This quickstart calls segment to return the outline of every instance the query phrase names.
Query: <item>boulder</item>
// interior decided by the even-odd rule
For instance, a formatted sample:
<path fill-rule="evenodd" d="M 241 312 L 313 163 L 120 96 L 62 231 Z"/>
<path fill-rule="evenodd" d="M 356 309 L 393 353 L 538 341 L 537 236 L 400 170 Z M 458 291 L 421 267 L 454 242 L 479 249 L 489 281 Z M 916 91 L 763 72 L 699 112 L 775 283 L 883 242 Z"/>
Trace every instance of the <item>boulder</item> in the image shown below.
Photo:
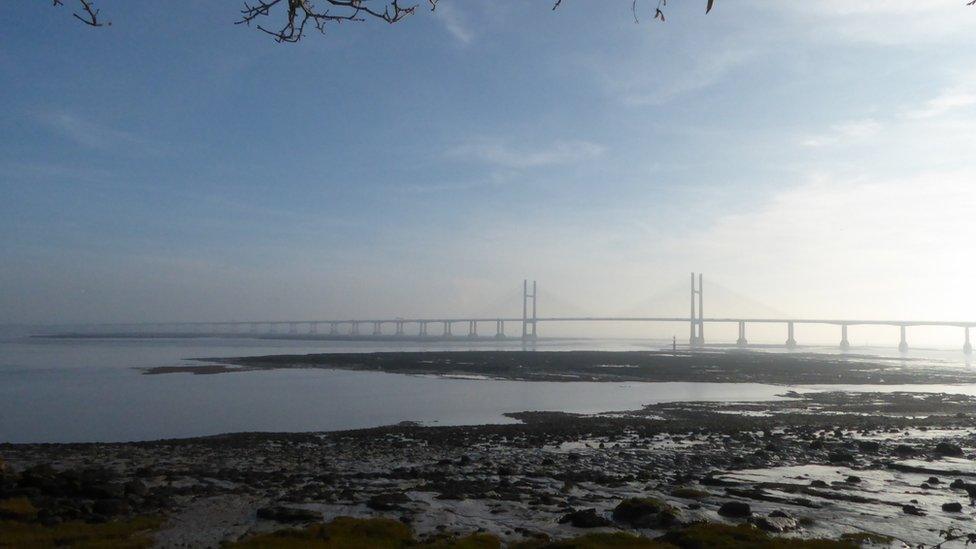
<path fill-rule="evenodd" d="M 876 441 L 869 441 L 863 440 L 858 442 L 858 447 L 861 452 L 872 453 L 877 453 L 880 448 L 880 444 Z"/>
<path fill-rule="evenodd" d="M 957 513 L 962 511 L 962 504 L 958 502 L 952 502 L 950 503 L 946 503 L 941 505 L 942 511 L 953 513 Z"/>
<path fill-rule="evenodd" d="M 575 510 L 563 516 L 559 521 L 560 524 L 564 524 L 569 523 L 571 526 L 579 528 L 591 528 L 612 526 L 612 522 L 597 513 L 595 509 L 591 509 Z"/>
<path fill-rule="evenodd" d="M 941 442 L 936 445 L 935 449 L 935 453 L 945 456 L 958 457 L 963 456 L 963 451 L 960 446 L 951 443 L 945 442 Z"/>
<path fill-rule="evenodd" d="M 902 506 L 903 513 L 916 516 L 925 516 L 925 513 L 919 508 L 913 505 L 907 504 Z"/>
<path fill-rule="evenodd" d="M 760 516 L 750 518 L 750 522 L 764 531 L 775 533 L 782 533 L 798 529 L 798 523 L 796 519 L 788 516 L 774 516 L 772 512 L 769 516 L 765 517 Z"/>
<path fill-rule="evenodd" d="M 853 454 L 845 449 L 831 451 L 828 455 L 828 461 L 831 463 L 846 463 L 853 462 L 855 458 Z"/>
<path fill-rule="evenodd" d="M 677 519 L 677 513 L 670 505 L 653 498 L 629 498 L 622 501 L 614 508 L 612 515 L 614 520 L 628 524 L 636 528 L 650 528 L 658 526 L 666 526 L 674 523 Z"/>
<path fill-rule="evenodd" d="M 719 515 L 732 518 L 745 518 L 751 516 L 751 509 L 748 503 L 734 501 L 730 501 L 722 504 L 718 510 Z"/>

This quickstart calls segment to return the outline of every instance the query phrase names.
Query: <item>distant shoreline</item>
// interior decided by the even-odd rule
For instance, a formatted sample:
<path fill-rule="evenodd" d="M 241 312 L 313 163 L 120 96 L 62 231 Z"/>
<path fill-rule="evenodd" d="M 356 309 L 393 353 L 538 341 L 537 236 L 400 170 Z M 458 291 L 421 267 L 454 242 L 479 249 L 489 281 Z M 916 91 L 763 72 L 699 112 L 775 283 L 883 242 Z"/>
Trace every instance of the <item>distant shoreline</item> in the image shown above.
<path fill-rule="evenodd" d="M 807 353 L 782 354 L 745 351 L 705 352 L 673 351 L 443 351 L 291 354 L 229 358 L 195 358 L 206 364 L 155 367 L 142 370 L 148 375 L 183 373 L 215 374 L 294 369 L 332 369 L 387 372 L 400 374 L 453 376 L 460 375 L 519 381 L 654 382 L 744 382 L 778 384 L 947 384 L 976 383 L 976 373 L 955 368 L 938 368 L 909 359 L 887 360 L 880 357 L 857 355 L 838 356 Z"/>

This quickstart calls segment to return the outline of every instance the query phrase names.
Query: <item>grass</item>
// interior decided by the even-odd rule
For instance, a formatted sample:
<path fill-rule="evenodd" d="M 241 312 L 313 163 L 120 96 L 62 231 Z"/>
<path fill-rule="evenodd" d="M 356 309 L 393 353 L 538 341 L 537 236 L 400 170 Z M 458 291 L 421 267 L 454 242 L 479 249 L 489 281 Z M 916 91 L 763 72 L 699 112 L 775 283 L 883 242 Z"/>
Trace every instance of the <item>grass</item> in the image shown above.
<path fill-rule="evenodd" d="M 21 521 L 27 521 L 35 519 L 38 511 L 34 506 L 27 498 L 21 497 L 0 500 L 0 519 L 9 519 Z"/>
<path fill-rule="evenodd" d="M 370 519 L 357 519 L 349 517 L 339 517 L 326 524 L 315 524 L 303 529 L 288 529 L 250 537 L 229 546 L 242 549 L 286 548 L 318 548 L 353 549 L 362 548 L 395 549 L 415 544 L 412 532 L 408 526 L 396 520 L 382 518 Z"/>
<path fill-rule="evenodd" d="M 139 549 L 149 547 L 153 544 L 152 535 L 163 521 L 156 517 L 139 517 L 126 521 L 111 522 L 100 524 L 92 524 L 77 522 L 69 522 L 53 526 L 45 526 L 34 523 L 5 520 L 0 521 L 0 548 L 50 548 L 67 546 L 83 549 Z"/>
<path fill-rule="evenodd" d="M 481 533 L 458 538 L 454 537 L 445 537 L 421 542 L 414 539 L 410 528 L 395 520 L 378 518 L 372 519 L 358 519 L 347 517 L 340 517 L 329 523 L 313 525 L 303 529 L 291 529 L 253 536 L 229 546 L 236 549 L 287 549 L 303 547 L 319 549 L 352 549 L 367 548 L 394 549 L 407 547 L 425 549 L 499 549 L 502 545 L 501 540 L 493 535 Z M 675 549 L 673 545 L 653 541 L 647 538 L 623 533 L 599 533 L 558 541 L 529 541 L 514 543 L 510 547 L 520 549 L 593 549 L 602 548 L 625 549 Z"/>
<path fill-rule="evenodd" d="M 733 549 L 858 549 L 861 545 L 851 540 L 800 539 L 794 538 L 773 537 L 749 524 L 735 526 L 715 523 L 698 523 L 680 530 L 669 532 L 660 539 L 683 549 L 708 549 L 712 548 Z"/>
<path fill-rule="evenodd" d="M 545 542 L 533 541 L 511 544 L 511 549 L 599 549 L 603 548 L 618 549 L 677 549 L 674 545 L 635 535 L 618 532 L 616 533 L 603 533 L 589 534 L 569 539 Z"/>
<path fill-rule="evenodd" d="M 897 540 L 892 537 L 879 534 L 862 532 L 864 533 L 851 533 L 843 534 L 840 539 L 843 541 L 848 541 L 856 544 L 860 546 L 869 545 L 876 545 L 889 546 Z"/>
<path fill-rule="evenodd" d="M 783 538 L 772 536 L 748 524 L 734 526 L 715 523 L 700 523 L 678 530 L 672 531 L 660 538 L 654 539 L 622 532 L 588 534 L 564 540 L 529 540 L 512 543 L 508 546 L 513 549 L 710 549 L 859 549 L 863 543 L 877 541 L 873 538 L 850 534 L 838 540 Z M 367 548 L 390 549 L 408 548 L 431 549 L 499 549 L 502 545 L 501 540 L 495 536 L 481 533 L 462 537 L 445 537 L 424 541 L 417 541 L 408 526 L 395 520 L 382 518 L 362 519 L 340 517 L 329 523 L 313 525 L 303 529 L 292 529 L 257 535 L 227 546 L 240 549 L 286 549 L 297 548 L 354 549 Z"/>

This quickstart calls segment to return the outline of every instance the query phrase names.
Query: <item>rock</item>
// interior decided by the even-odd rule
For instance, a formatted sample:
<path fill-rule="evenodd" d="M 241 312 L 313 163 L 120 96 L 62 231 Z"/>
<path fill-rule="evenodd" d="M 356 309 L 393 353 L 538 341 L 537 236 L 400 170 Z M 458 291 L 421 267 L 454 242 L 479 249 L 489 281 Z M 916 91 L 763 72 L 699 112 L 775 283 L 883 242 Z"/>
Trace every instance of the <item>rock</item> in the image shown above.
<path fill-rule="evenodd" d="M 929 477 L 927 481 L 928 484 L 932 485 L 936 485 L 941 483 L 940 479 L 936 477 Z"/>
<path fill-rule="evenodd" d="M 820 479 L 815 479 L 810 482 L 810 486 L 812 487 L 819 488 L 828 488 L 829 484 L 825 481 Z"/>
<path fill-rule="evenodd" d="M 368 500 L 366 504 L 370 509 L 382 511 L 388 511 L 400 509 L 402 504 L 412 501 L 403 492 L 395 492 L 393 493 L 385 493 L 374 495 Z"/>
<path fill-rule="evenodd" d="M 920 484 L 920 488 L 922 489 L 926 489 L 927 490 L 933 488 L 927 483 L 924 482 Z"/>
<path fill-rule="evenodd" d="M 935 453 L 945 456 L 959 457 L 963 456 L 963 450 L 957 445 L 950 443 L 946 442 L 942 442 L 937 444 L 935 448 Z"/>
<path fill-rule="evenodd" d="M 964 489 L 966 485 L 966 483 L 961 479 L 954 479 L 950 485 L 951 490 L 952 489 Z"/>
<path fill-rule="evenodd" d="M 858 447 L 861 452 L 872 453 L 877 453 L 880 449 L 880 444 L 875 441 L 858 441 Z"/>
<path fill-rule="evenodd" d="M 894 449 L 895 453 L 901 456 L 909 456 L 915 454 L 916 452 L 915 448 L 909 445 L 903 444 L 899 444 Z"/>
<path fill-rule="evenodd" d="M 718 510 L 718 514 L 722 516 L 734 518 L 743 518 L 751 516 L 751 509 L 748 503 L 732 501 L 722 504 Z"/>
<path fill-rule="evenodd" d="M 953 513 L 957 513 L 962 511 L 962 504 L 957 502 L 952 502 L 950 503 L 946 503 L 941 506 L 943 511 Z"/>
<path fill-rule="evenodd" d="M 754 517 L 750 518 L 750 522 L 766 532 L 782 533 L 794 530 L 798 528 L 797 520 L 791 517 L 777 516 L 771 514 L 767 517 Z"/>
<path fill-rule="evenodd" d="M 148 494 L 148 489 L 142 481 L 138 480 L 132 480 L 132 481 L 125 483 L 123 487 L 126 495 L 143 497 Z"/>
<path fill-rule="evenodd" d="M 92 509 L 94 513 L 108 517 L 123 515 L 129 512 L 129 506 L 124 500 L 116 498 L 107 498 L 105 499 L 99 499 L 94 502 Z"/>
<path fill-rule="evenodd" d="M 860 483 L 862 479 L 860 477 L 853 475 L 851 475 L 846 478 L 846 482 L 848 483 L 857 484 L 855 483 Z"/>
<path fill-rule="evenodd" d="M 853 462 L 855 458 L 851 452 L 844 450 L 836 450 L 828 453 L 828 461 L 831 463 L 846 463 Z"/>
<path fill-rule="evenodd" d="M 906 514 L 917 516 L 925 516 L 925 514 L 922 510 L 917 507 L 913 505 L 908 504 L 902 506 L 902 511 Z"/>
<path fill-rule="evenodd" d="M 656 526 L 672 524 L 677 517 L 673 509 L 665 503 L 652 498 L 629 498 L 620 502 L 614 509 L 612 513 L 613 519 L 630 525 L 636 528 L 651 528 Z"/>
<path fill-rule="evenodd" d="M 564 524 L 569 523 L 571 526 L 579 528 L 591 528 L 611 526 L 613 523 L 604 517 L 597 514 L 595 509 L 591 508 L 582 510 L 575 510 L 563 516 L 559 521 L 560 524 Z"/>
<path fill-rule="evenodd" d="M 299 523 L 314 522 L 323 520 L 322 514 L 316 511 L 305 509 L 282 506 L 272 506 L 263 508 L 257 509 L 257 518 L 265 520 L 271 520 L 284 523 Z"/>

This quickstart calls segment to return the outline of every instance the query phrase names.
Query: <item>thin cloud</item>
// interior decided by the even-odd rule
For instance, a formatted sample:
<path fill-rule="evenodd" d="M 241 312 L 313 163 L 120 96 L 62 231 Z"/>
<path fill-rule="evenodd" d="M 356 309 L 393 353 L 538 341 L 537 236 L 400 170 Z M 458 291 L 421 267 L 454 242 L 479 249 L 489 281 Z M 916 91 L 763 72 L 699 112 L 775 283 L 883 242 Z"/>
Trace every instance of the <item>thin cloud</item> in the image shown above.
<path fill-rule="evenodd" d="M 832 126 L 829 132 L 804 138 L 801 143 L 807 147 L 821 147 L 852 144 L 865 141 L 876 136 L 881 132 L 883 125 L 874 119 L 865 119 L 852 121 Z"/>
<path fill-rule="evenodd" d="M 87 148 L 102 150 L 116 150 L 135 147 L 142 147 L 146 144 L 141 138 L 129 132 L 93 122 L 80 116 L 66 112 L 48 112 L 38 116 L 40 123 L 72 141 Z"/>
<path fill-rule="evenodd" d="M 810 20 L 808 28 L 815 29 L 818 38 L 826 35 L 852 42 L 891 45 L 917 46 L 921 44 L 945 43 L 968 35 L 971 30 L 971 8 L 967 8 L 964 2 L 952 0 L 820 0 L 816 2 L 802 2 L 762 1 L 761 5 L 795 13 Z"/>
<path fill-rule="evenodd" d="M 475 35 L 463 14 L 454 4 L 441 2 L 437 4 L 435 12 L 435 18 L 444 25 L 445 29 L 459 42 L 464 45 L 470 44 L 474 39 Z"/>
<path fill-rule="evenodd" d="M 969 107 L 976 104 L 976 91 L 959 88 L 946 90 L 934 98 L 928 101 L 920 108 L 908 111 L 906 117 L 916 119 L 937 117 L 962 108 Z"/>
<path fill-rule="evenodd" d="M 580 140 L 556 141 L 544 146 L 517 146 L 497 140 L 481 140 L 456 147 L 447 153 L 449 157 L 475 161 L 503 168 L 530 168 L 570 164 L 602 156 L 606 150 L 604 146 L 590 141 Z"/>
<path fill-rule="evenodd" d="M 624 66 L 612 71 L 608 67 L 617 66 L 598 59 L 586 60 L 583 64 L 596 75 L 608 94 L 616 98 L 623 104 L 633 106 L 657 106 L 665 104 L 691 93 L 708 88 L 720 82 L 733 71 L 747 62 L 753 56 L 749 51 L 733 49 L 699 56 L 685 62 L 676 60 L 667 71 L 648 71 L 641 67 Z"/>

